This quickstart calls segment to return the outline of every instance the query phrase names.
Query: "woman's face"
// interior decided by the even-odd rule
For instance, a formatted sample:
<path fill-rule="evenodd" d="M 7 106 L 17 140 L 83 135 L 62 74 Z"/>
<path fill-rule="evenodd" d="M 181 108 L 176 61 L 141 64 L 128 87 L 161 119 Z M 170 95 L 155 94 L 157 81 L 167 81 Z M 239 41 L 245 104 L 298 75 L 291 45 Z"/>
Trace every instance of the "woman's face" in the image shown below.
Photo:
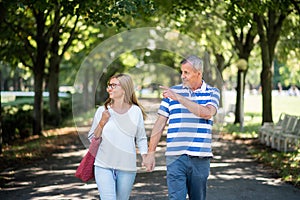
<path fill-rule="evenodd" d="M 123 94 L 125 93 L 123 89 L 120 84 L 119 80 L 116 78 L 112 78 L 109 82 L 107 88 L 107 92 L 109 93 L 109 97 L 112 99 L 116 99 L 120 98 L 125 95 Z"/>

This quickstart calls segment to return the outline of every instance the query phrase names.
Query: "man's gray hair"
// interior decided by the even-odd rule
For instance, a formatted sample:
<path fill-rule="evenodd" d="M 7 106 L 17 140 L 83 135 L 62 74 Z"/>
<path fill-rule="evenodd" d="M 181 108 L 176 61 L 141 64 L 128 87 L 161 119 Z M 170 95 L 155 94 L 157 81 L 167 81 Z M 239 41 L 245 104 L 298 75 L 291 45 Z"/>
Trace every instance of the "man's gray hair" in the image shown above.
<path fill-rule="evenodd" d="M 192 65 L 192 66 L 195 70 L 203 72 L 203 63 L 202 59 L 201 59 L 198 57 L 194 55 L 192 55 L 188 56 L 189 57 L 183 59 L 180 63 L 180 64 L 184 64 L 188 62 L 188 63 Z"/>

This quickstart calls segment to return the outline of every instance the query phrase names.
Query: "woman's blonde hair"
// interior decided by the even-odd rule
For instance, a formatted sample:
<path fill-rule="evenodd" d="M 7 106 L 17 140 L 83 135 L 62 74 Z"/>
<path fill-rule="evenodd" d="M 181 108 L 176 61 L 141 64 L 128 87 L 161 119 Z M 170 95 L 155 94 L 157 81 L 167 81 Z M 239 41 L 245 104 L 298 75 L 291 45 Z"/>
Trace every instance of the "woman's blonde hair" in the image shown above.
<path fill-rule="evenodd" d="M 132 79 L 129 75 L 120 73 L 122 74 L 117 74 L 110 77 L 109 81 L 115 78 L 119 80 L 121 86 L 124 90 L 125 92 L 125 96 L 124 101 L 129 104 L 132 105 L 132 104 L 136 105 L 141 109 L 143 116 L 144 119 L 146 119 L 146 114 L 142 105 L 139 103 L 135 93 L 134 85 Z M 111 98 L 109 98 L 105 101 L 104 105 L 106 110 L 109 104 L 113 103 Z"/>

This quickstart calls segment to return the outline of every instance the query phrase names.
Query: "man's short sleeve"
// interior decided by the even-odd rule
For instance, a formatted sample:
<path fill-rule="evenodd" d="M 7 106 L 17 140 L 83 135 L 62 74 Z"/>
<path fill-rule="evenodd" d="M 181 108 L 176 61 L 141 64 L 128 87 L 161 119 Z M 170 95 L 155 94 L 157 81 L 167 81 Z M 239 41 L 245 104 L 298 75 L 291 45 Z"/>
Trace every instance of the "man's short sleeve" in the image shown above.
<path fill-rule="evenodd" d="M 165 98 L 163 99 L 162 100 L 162 101 L 158 110 L 158 114 L 162 115 L 163 116 L 168 118 L 170 113 L 169 110 L 169 103 L 170 99 L 169 98 Z"/>

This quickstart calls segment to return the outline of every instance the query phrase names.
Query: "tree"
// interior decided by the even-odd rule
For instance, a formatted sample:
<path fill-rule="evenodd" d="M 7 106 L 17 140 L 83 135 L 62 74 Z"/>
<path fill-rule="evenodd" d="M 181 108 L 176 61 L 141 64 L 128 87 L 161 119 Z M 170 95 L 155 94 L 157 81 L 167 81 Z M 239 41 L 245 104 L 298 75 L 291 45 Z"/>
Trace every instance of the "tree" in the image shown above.
<path fill-rule="evenodd" d="M 199 33 L 200 31 L 195 31 L 197 24 L 200 28 L 203 20 L 203 15 L 210 16 L 210 14 L 218 16 L 226 21 L 228 29 L 231 32 L 235 49 L 239 58 L 248 61 L 251 51 L 255 44 L 254 40 L 256 35 L 258 34 L 260 39 L 259 42 L 261 50 L 262 63 L 261 81 L 263 101 L 263 122 L 272 122 L 272 99 L 271 95 L 272 89 L 272 63 L 274 59 L 275 49 L 277 43 L 280 39 L 280 34 L 282 30 L 283 23 L 291 13 L 299 13 L 299 2 L 294 0 L 286 1 L 250 1 L 252 2 L 241 0 L 243 1 L 228 1 L 224 2 L 216 1 L 205 2 L 197 1 L 192 2 L 188 1 L 184 1 L 167 3 L 162 3 L 163 6 L 168 8 L 167 13 L 170 9 L 175 14 L 174 18 L 176 22 L 180 26 L 181 30 L 186 30 L 187 27 L 194 30 L 193 33 Z M 239 95 L 240 91 L 238 89 L 237 94 L 236 118 L 235 123 L 239 123 L 240 106 L 239 106 L 241 95 Z M 221 64 L 224 59 L 220 55 L 216 54 L 216 58 Z M 196 16 L 198 12 L 202 14 L 202 18 L 188 18 L 191 16 Z M 241 69 L 238 72 L 238 79 L 241 79 Z M 206 32 L 209 38 L 213 32 Z M 224 8 L 225 13 L 219 8 Z M 193 24 L 192 29 L 188 24 Z M 202 27 L 201 31 L 205 30 L 205 27 Z M 196 19 L 199 21 L 194 21 L 190 19 Z M 299 26 L 291 26 L 295 28 Z"/>
<path fill-rule="evenodd" d="M 7 29 L 6 34 L 1 35 L 1 39 L 6 42 L 2 46 L 10 52 L 3 51 L 1 53 L 7 62 L 12 62 L 13 59 L 16 63 L 21 62 L 25 66 L 29 68 L 33 71 L 34 81 L 34 90 L 35 94 L 34 99 L 33 134 L 40 134 L 43 126 L 43 116 L 42 112 L 43 104 L 43 96 L 42 96 L 47 54 L 49 47 L 52 30 L 51 28 L 47 29 L 46 23 L 49 12 L 46 8 L 44 2 L 39 2 L 35 4 L 28 2 L 24 2 L 25 4 L 14 2 L 16 1 L 12 1 L 4 5 L 7 11 L 2 28 Z"/>
<path fill-rule="evenodd" d="M 255 38 L 257 34 L 257 30 L 252 19 L 253 18 L 253 14 L 246 12 L 246 8 L 248 7 L 251 2 L 243 2 L 243 6 L 238 6 L 234 3 L 228 3 L 226 10 L 226 15 L 225 13 L 221 16 L 226 22 L 228 30 L 230 31 L 233 39 L 233 46 L 238 56 L 238 60 L 237 65 L 241 66 L 238 68 L 237 85 L 236 89 L 237 93 L 236 98 L 235 115 L 235 119 L 234 123 L 243 123 L 242 114 L 243 110 L 240 109 L 243 108 L 243 103 L 245 87 L 245 81 L 248 69 L 249 68 L 248 63 L 251 51 L 252 51 L 255 45 Z M 246 61 L 245 70 L 241 65 L 241 61 Z M 218 15 L 218 13 L 215 14 Z"/>
<path fill-rule="evenodd" d="M 222 94 L 223 81 L 222 74 L 223 70 L 229 66 L 234 55 L 232 49 L 232 45 L 230 40 L 228 40 L 229 36 L 224 19 L 220 18 L 216 13 L 224 11 L 224 5 L 219 2 L 197 1 L 173 1 L 164 2 L 158 1 L 160 15 L 164 16 L 163 18 L 166 22 L 167 26 L 177 29 L 193 38 L 197 41 L 199 48 L 203 49 L 203 58 L 205 67 L 204 68 L 204 80 L 210 84 L 219 88 Z M 220 107 L 222 107 L 222 95 L 221 96 Z"/>
<path fill-rule="evenodd" d="M 248 33 L 246 39 L 250 38 L 248 36 L 252 37 L 250 45 L 246 45 L 242 48 L 241 44 L 242 44 L 234 34 L 233 35 L 235 39 L 236 48 L 239 49 L 239 57 L 248 60 L 249 54 L 252 47 L 253 49 L 252 43 L 256 32 L 256 30 L 259 36 L 259 43 L 261 51 L 262 66 L 261 79 L 262 92 L 263 104 L 262 123 L 267 122 L 273 122 L 272 115 L 272 87 L 273 65 L 275 50 L 277 42 L 279 41 L 283 23 L 292 12 L 296 12 L 296 8 L 299 3 L 295 3 L 295 1 L 272 1 L 268 0 L 263 2 L 258 0 L 249 2 L 250 1 L 230 1 L 228 4 L 231 12 L 229 12 L 229 20 L 238 22 L 238 24 L 250 24 L 251 26 Z"/>
<path fill-rule="evenodd" d="M 260 41 L 262 64 L 261 80 L 262 92 L 263 111 L 262 116 L 262 123 L 267 122 L 273 122 L 272 113 L 272 82 L 273 70 L 272 72 L 275 51 L 276 45 L 279 40 L 283 24 L 289 14 L 296 11 L 294 5 L 291 1 L 286 1 L 279 3 L 272 1 L 265 1 L 267 2 L 260 6 L 261 10 L 256 11 L 252 11 L 254 14 L 254 21 L 256 22 Z M 258 6 L 260 2 L 256 2 Z"/>
<path fill-rule="evenodd" d="M 28 67 L 33 71 L 34 77 L 34 89 L 35 93 L 34 100 L 34 121 L 33 130 L 34 134 L 41 134 L 43 127 L 43 116 L 42 112 L 43 102 L 42 94 L 43 90 L 43 85 L 48 62 L 49 61 L 51 67 L 48 68 L 50 77 L 51 101 L 54 99 L 51 104 L 55 113 L 57 102 L 57 87 L 59 67 L 63 53 L 68 49 L 74 39 L 75 31 L 79 18 L 84 19 L 88 26 L 92 22 L 98 22 L 101 24 L 115 26 L 125 26 L 125 23 L 121 20 L 122 16 L 127 15 L 134 16 L 142 12 L 147 12 L 152 9 L 151 4 L 148 0 L 143 1 L 135 0 L 122 0 L 114 2 L 107 0 L 70 1 L 66 0 L 59 1 L 55 0 L 47 1 L 48 0 L 38 1 L 16 1 L 4 2 L 3 4 L 6 11 L 3 24 L 1 24 L 3 30 L 8 30 L 4 33 L 2 33 L 0 39 L 5 42 L 1 44 L 2 50 L 0 53 L 3 59 L 10 62 L 13 60 L 21 62 L 24 66 Z M 71 34 L 64 45 L 60 45 L 63 33 L 62 31 L 70 31 Z M 74 15 L 75 21 L 71 25 L 71 29 L 63 29 L 65 25 L 64 22 L 73 17 Z"/>
<path fill-rule="evenodd" d="M 55 120 L 54 125 L 59 125 L 59 102 L 58 96 L 59 68 L 64 54 L 69 48 L 74 40 L 80 39 L 86 49 L 90 49 L 93 45 L 85 41 L 91 41 L 91 39 L 95 34 L 95 30 L 90 33 L 88 33 L 78 25 L 85 26 L 89 29 L 89 25 L 94 22 L 98 25 L 113 26 L 121 27 L 126 25 L 122 19 L 125 15 L 134 16 L 145 11 L 150 12 L 151 8 L 147 1 L 125 1 L 127 0 L 114 3 L 110 1 L 101 1 L 101 5 L 97 0 L 94 6 L 99 9 L 91 12 L 90 13 L 91 5 L 82 3 L 80 4 L 79 8 L 84 8 L 75 12 L 73 17 L 69 15 L 65 15 L 66 6 L 59 3 L 56 5 L 54 13 L 54 19 L 55 27 L 53 31 L 53 37 L 50 48 L 49 73 L 49 78 L 50 106 L 50 112 Z M 84 17 L 87 13 L 90 17 L 85 19 L 89 22 L 85 24 L 81 19 L 80 12 Z M 61 35 L 62 31 L 64 33 L 68 33 L 68 37 L 64 39 Z M 100 30 L 98 28 L 96 34 L 99 34 Z M 88 9 L 83 9 L 87 6 Z M 72 6 L 71 11 L 72 13 Z"/>
<path fill-rule="evenodd" d="M 2 128 L 2 103 L 1 99 L 2 83 L 2 64 L 1 62 L 0 75 L 0 155 L 1 155 L 3 150 L 2 145 L 3 145 Z M 2 2 L 0 2 L 0 24 L 2 24 L 4 17 L 5 9 Z"/>
<path fill-rule="evenodd" d="M 50 97 L 49 101 L 50 107 L 50 114 L 53 120 L 52 124 L 57 126 L 60 122 L 60 113 L 58 93 L 59 91 L 59 78 L 60 64 L 66 51 L 67 51 L 72 44 L 72 42 L 78 33 L 77 26 L 79 19 L 80 15 L 72 16 L 68 14 L 67 15 L 63 13 L 64 7 L 60 2 L 58 2 L 54 7 L 53 21 L 52 40 L 50 43 L 49 52 L 49 63 L 48 86 Z M 63 37 L 62 33 L 69 33 L 67 38 Z"/>
<path fill-rule="evenodd" d="M 277 63 L 274 63 L 274 78 L 273 82 L 275 87 L 280 82 L 284 88 L 286 88 L 293 84 L 300 86 L 300 66 L 298 65 L 300 56 L 300 29 L 298 28 L 300 25 L 300 12 L 294 12 L 289 15 L 283 24 L 282 33 L 278 42 L 276 53 L 276 59 Z"/>

